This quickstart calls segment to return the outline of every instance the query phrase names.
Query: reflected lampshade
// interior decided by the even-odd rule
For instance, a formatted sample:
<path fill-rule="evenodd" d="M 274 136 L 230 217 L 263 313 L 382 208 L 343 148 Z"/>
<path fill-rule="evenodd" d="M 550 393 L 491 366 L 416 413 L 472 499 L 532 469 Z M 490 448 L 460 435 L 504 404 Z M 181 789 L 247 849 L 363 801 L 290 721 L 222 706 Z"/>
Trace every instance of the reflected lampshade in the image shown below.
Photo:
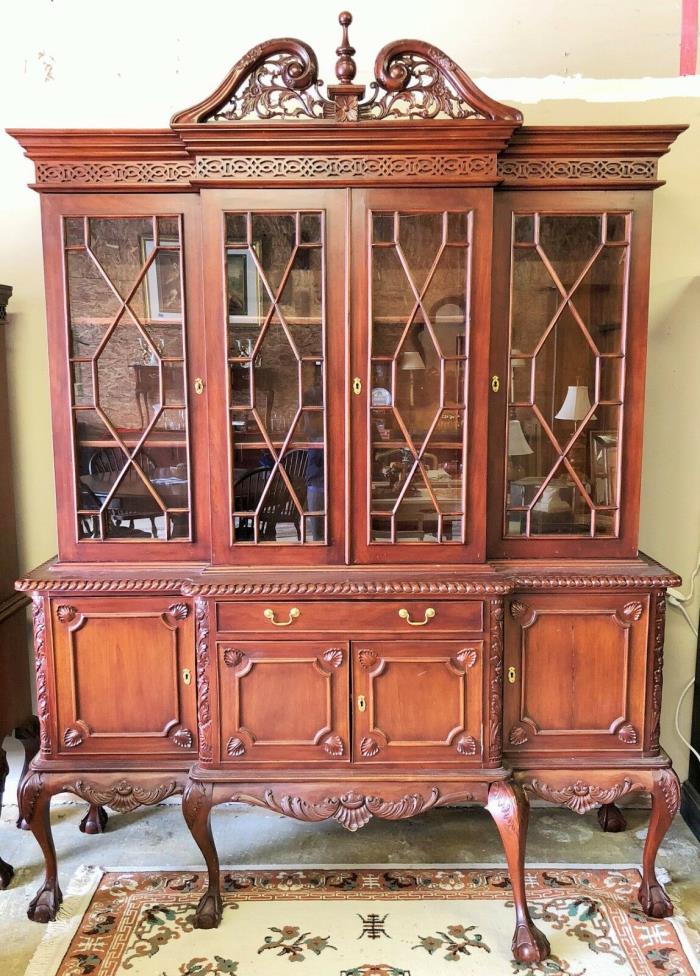
<path fill-rule="evenodd" d="M 530 446 L 524 434 L 520 421 L 512 418 L 509 422 L 508 443 L 508 455 L 512 457 L 532 454 L 533 450 Z"/>
<path fill-rule="evenodd" d="M 425 363 L 419 352 L 409 350 L 401 353 L 399 360 L 399 368 L 403 370 L 420 370 L 425 369 Z"/>
<path fill-rule="evenodd" d="M 566 397 L 560 409 L 556 415 L 556 419 L 578 422 L 586 417 L 591 408 L 591 404 L 589 396 L 588 386 L 568 386 Z"/>

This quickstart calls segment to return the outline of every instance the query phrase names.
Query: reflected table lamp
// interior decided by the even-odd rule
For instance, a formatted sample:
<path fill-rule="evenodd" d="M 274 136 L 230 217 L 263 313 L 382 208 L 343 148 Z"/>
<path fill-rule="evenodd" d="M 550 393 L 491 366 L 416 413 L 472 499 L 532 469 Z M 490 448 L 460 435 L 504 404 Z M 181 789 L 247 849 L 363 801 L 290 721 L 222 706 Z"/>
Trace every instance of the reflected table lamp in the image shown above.
<path fill-rule="evenodd" d="M 399 369 L 409 371 L 409 404 L 412 409 L 415 405 L 415 382 L 414 377 L 415 371 L 425 369 L 425 363 L 422 357 L 418 351 L 408 350 L 402 353 L 399 359 Z"/>
<path fill-rule="evenodd" d="M 522 476 L 524 472 L 524 468 L 522 464 L 516 462 L 512 459 L 523 457 L 534 453 L 525 436 L 521 423 L 518 419 L 509 419 L 508 442 L 509 474 L 508 480 L 511 481 Z"/>

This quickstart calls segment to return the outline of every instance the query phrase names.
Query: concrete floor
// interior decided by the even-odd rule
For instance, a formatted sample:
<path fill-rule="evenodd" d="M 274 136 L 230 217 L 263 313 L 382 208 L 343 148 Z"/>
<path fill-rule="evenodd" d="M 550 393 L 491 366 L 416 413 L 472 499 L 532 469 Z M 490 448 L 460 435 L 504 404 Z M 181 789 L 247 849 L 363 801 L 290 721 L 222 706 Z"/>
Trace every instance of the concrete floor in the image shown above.
<path fill-rule="evenodd" d="M 292 865 L 373 864 L 501 864 L 504 859 L 495 827 L 484 810 L 439 810 L 414 820 L 392 823 L 374 820 L 354 835 L 333 823 L 306 825 L 265 811 L 225 806 L 216 809 L 212 818 L 222 864 Z M 98 864 L 109 867 L 189 867 L 201 864 L 201 857 L 182 820 L 178 805 L 172 803 L 123 815 L 111 814 L 106 834 L 86 837 L 77 830 L 86 804 L 56 801 L 51 814 L 63 888 L 79 864 Z M 648 815 L 646 810 L 627 808 L 628 830 L 620 834 L 602 834 L 594 813 L 579 817 L 565 810 L 545 807 L 532 810 L 526 857 L 531 865 L 547 863 L 635 864 L 640 862 Z M 0 855 L 15 866 L 16 876 L 8 890 L 0 893 L 0 976 L 22 976 L 45 928 L 26 919 L 26 906 L 43 875 L 41 854 L 31 834 L 16 830 L 12 787 L 9 782 L 0 827 Z M 659 853 L 658 864 L 667 870 L 672 880 L 668 890 L 678 910 L 696 930 L 700 930 L 700 847 L 679 816 L 672 826 Z M 10 755 L 12 773 L 16 776 L 19 754 L 13 751 Z"/>

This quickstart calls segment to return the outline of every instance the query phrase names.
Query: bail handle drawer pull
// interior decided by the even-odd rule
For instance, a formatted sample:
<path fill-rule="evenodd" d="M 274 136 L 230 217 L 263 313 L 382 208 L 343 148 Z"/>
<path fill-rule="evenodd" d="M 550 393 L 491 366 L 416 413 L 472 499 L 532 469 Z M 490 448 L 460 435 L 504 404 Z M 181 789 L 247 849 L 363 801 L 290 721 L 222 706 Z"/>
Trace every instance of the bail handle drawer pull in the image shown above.
<path fill-rule="evenodd" d="M 410 626 L 424 626 L 428 624 L 431 619 L 435 617 L 436 611 L 434 608 L 430 607 L 425 610 L 424 620 L 420 621 L 415 621 L 410 619 L 410 611 L 404 608 L 399 609 L 398 613 L 401 619 L 405 620 Z"/>
<path fill-rule="evenodd" d="M 301 610 L 293 606 L 289 611 L 289 619 L 286 621 L 279 621 L 275 619 L 275 611 L 269 607 L 264 610 L 264 617 L 274 625 L 280 627 L 290 626 L 301 614 Z"/>

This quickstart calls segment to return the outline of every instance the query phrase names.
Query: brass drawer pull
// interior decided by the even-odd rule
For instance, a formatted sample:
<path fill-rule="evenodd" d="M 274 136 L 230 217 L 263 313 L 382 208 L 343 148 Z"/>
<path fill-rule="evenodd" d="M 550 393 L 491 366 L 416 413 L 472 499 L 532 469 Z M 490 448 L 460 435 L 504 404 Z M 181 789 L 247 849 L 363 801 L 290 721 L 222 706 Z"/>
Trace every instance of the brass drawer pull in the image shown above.
<path fill-rule="evenodd" d="M 398 613 L 401 619 L 405 620 L 410 626 L 423 626 L 428 624 L 431 619 L 435 617 L 436 611 L 434 608 L 428 607 L 425 612 L 424 619 L 421 621 L 414 621 L 410 619 L 410 614 L 408 610 L 404 608 L 399 609 Z"/>
<path fill-rule="evenodd" d="M 275 611 L 269 607 L 264 610 L 264 617 L 274 625 L 280 627 L 290 626 L 301 614 L 300 608 L 292 607 L 289 611 L 289 619 L 286 621 L 279 621 L 275 619 Z"/>
<path fill-rule="evenodd" d="M 182 672 L 182 677 L 184 684 L 190 686 L 192 678 L 191 677 L 191 673 L 190 669 L 186 668 Z"/>
<path fill-rule="evenodd" d="M 366 709 L 366 700 L 364 695 L 359 695 L 357 701 L 358 712 L 364 712 Z"/>

